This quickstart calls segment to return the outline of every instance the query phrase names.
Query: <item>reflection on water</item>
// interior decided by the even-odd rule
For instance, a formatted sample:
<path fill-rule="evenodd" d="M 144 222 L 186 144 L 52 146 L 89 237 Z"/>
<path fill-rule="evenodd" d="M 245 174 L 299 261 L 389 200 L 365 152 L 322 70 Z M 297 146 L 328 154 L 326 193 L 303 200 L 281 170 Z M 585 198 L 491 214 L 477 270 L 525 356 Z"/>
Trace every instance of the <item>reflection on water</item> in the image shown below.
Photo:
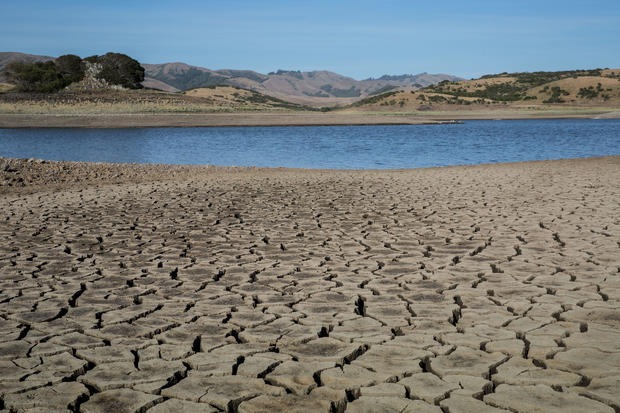
<path fill-rule="evenodd" d="M 462 124 L 432 125 L 261 127 L 103 129 L 0 129 L 0 156 L 7 157 L 106 162 L 193 164 L 311 168 L 363 169 L 389 169 L 583 157 L 620 154 L 620 119 L 597 120 L 576 120 L 469 121 Z"/>

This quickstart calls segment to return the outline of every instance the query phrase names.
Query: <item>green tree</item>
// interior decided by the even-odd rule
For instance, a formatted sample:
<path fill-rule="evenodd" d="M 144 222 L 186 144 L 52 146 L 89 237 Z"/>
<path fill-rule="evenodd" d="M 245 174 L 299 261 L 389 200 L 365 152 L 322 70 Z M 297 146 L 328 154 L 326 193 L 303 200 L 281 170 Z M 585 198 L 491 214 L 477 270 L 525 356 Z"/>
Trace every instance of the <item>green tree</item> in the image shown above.
<path fill-rule="evenodd" d="M 144 79 L 145 73 L 145 69 L 141 66 L 139 62 L 124 54 L 110 52 L 102 56 L 94 57 L 94 60 L 101 65 L 101 70 L 98 77 L 113 85 L 118 85 L 132 89 L 139 89 L 143 87 L 141 83 Z"/>
<path fill-rule="evenodd" d="M 14 62 L 10 63 L 6 66 L 5 71 L 9 79 L 17 84 L 17 90 L 23 92 L 35 92 L 48 93 L 57 91 L 68 85 L 61 75 L 57 67 L 53 61 L 46 62 L 27 63 L 23 62 Z"/>
<path fill-rule="evenodd" d="M 54 62 L 57 67 L 61 77 L 68 84 L 82 80 L 84 76 L 84 63 L 80 57 L 72 54 L 69 54 L 58 57 Z"/>
<path fill-rule="evenodd" d="M 78 56 L 70 54 L 60 56 L 54 61 L 30 63 L 20 62 L 13 62 L 6 66 L 5 71 L 8 78 L 17 84 L 17 90 L 24 92 L 34 92 L 49 93 L 61 90 L 72 83 L 82 80 L 85 75 L 86 62 L 99 65 L 99 72 L 96 76 L 112 85 L 118 85 L 132 89 L 142 88 L 141 82 L 144 80 L 145 70 L 137 61 L 126 55 L 117 53 L 107 53 L 106 55 L 88 57 L 83 60 Z"/>

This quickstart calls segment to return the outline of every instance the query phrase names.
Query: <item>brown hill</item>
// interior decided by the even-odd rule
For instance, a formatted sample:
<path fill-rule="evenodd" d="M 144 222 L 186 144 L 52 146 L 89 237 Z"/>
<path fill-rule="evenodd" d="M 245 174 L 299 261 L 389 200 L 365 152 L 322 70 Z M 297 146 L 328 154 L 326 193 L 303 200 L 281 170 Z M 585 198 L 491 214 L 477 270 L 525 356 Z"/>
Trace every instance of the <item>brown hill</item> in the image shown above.
<path fill-rule="evenodd" d="M 279 70 L 266 75 L 252 71 L 232 70 L 213 70 L 181 63 L 167 63 L 157 65 L 145 64 L 147 81 L 155 79 L 178 90 L 187 90 L 200 87 L 220 85 L 228 85 L 248 89 L 282 99 L 306 105 L 325 106 L 352 103 L 358 99 L 394 89 L 411 88 L 415 89 L 446 80 L 461 80 L 452 75 L 422 73 L 418 75 L 383 76 L 377 79 L 358 80 L 328 71 L 315 71 L 307 72 L 284 70 Z"/>
<path fill-rule="evenodd" d="M 528 90 L 528 95 L 536 97 L 538 101 L 544 101 L 549 99 L 553 94 L 554 88 L 559 88 L 560 100 L 571 103 L 605 105 L 613 104 L 614 105 L 620 104 L 620 78 L 587 76 L 565 79 L 556 81 Z"/>
<path fill-rule="evenodd" d="M 142 83 L 143 86 L 148 89 L 152 89 L 164 91 L 173 93 L 175 92 L 179 92 L 180 90 L 174 87 L 156 79 L 152 78 L 145 78 L 145 79 Z"/>
<path fill-rule="evenodd" d="M 483 77 L 478 79 L 455 82 L 443 82 L 418 90 L 390 92 L 358 101 L 351 106 L 357 110 L 388 111 L 408 112 L 415 111 L 477 109 L 498 106 L 525 107 L 547 106 L 551 105 L 616 107 L 620 106 L 620 70 L 608 69 L 604 70 L 596 69 L 585 71 L 544 72 L 505 74 Z"/>

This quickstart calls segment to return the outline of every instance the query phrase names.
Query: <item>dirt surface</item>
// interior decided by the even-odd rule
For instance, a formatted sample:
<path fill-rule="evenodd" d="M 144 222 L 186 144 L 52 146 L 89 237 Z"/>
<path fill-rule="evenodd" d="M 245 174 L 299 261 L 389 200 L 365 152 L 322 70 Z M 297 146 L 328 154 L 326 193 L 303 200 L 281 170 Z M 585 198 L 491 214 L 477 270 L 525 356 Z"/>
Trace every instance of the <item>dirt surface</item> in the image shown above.
<path fill-rule="evenodd" d="M 52 115 L 0 114 L 0 128 L 57 127 L 111 128 L 126 127 L 190 127 L 213 126 L 291 126 L 314 125 L 369 125 L 392 124 L 419 124 L 438 123 L 432 120 L 410 115 L 358 114 L 347 114 L 308 112 L 251 113 L 229 113 L 179 114 L 117 114 L 81 115 Z"/>
<path fill-rule="evenodd" d="M 69 163 L 0 159 L 0 408 L 10 411 L 135 412 L 385 411 L 414 412 L 610 412 L 620 409 L 620 157 L 393 171 L 336 171 Z"/>
<path fill-rule="evenodd" d="M 484 110 L 453 110 L 407 113 L 366 113 L 347 110 L 326 113 L 316 112 L 254 112 L 205 113 L 199 114 L 167 113 L 151 114 L 147 113 L 137 114 L 0 114 L 0 128 L 42 128 L 47 127 L 58 128 L 71 127 L 92 128 L 176 127 L 243 126 L 300 126 L 323 125 L 371 125 L 394 124 L 430 124 L 462 120 L 490 119 L 529 119 L 570 118 L 620 118 L 620 111 L 605 109 L 552 110 L 502 109 Z"/>

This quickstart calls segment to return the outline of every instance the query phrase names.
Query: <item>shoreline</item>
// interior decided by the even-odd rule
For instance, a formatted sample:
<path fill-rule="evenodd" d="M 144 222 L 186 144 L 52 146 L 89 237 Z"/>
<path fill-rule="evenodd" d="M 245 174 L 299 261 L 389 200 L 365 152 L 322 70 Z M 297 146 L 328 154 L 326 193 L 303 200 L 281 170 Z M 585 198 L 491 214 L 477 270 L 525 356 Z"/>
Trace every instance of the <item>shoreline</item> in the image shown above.
<path fill-rule="evenodd" d="M 273 176 L 302 174 L 312 177 L 331 175 L 385 176 L 418 173 L 431 174 L 435 172 L 460 170 L 465 171 L 531 167 L 540 168 L 548 165 L 553 168 L 568 164 L 603 163 L 612 163 L 620 165 L 620 155 L 601 156 L 505 162 L 388 169 L 332 169 L 277 167 L 203 165 L 191 164 L 158 164 L 51 160 L 32 158 L 10 158 L 0 157 L 0 193 L 29 193 L 33 191 L 40 191 L 75 188 L 91 184 L 100 185 L 118 185 L 130 183 L 137 184 L 159 181 L 177 181 L 183 179 L 191 179 L 194 175 L 207 176 L 235 176 L 245 179 L 249 177 L 263 175 Z"/>
<path fill-rule="evenodd" d="M 168 113 L 156 114 L 81 114 L 77 115 L 53 114 L 0 114 L 0 128 L 133 128 L 186 127 L 254 127 L 285 126 L 320 126 L 377 125 L 438 124 L 442 122 L 426 119 L 422 119 L 411 116 L 350 114 L 298 113 L 247 113 L 233 112 L 231 113 L 175 114 Z"/>
<path fill-rule="evenodd" d="M 127 128 L 172 127 L 229 127 L 288 126 L 321 126 L 420 125 L 439 124 L 470 120 L 517 120 L 542 119 L 620 119 L 620 111 L 596 110 L 581 111 L 527 112 L 506 110 L 504 111 L 440 112 L 431 114 L 417 113 L 412 114 L 402 113 L 372 113 L 354 112 L 332 113 L 315 113 L 293 112 L 286 113 L 270 112 L 257 112 L 245 113 L 241 112 L 188 114 L 172 113 L 148 113 L 132 114 L 128 113 L 112 114 L 0 114 L 0 128 Z"/>

